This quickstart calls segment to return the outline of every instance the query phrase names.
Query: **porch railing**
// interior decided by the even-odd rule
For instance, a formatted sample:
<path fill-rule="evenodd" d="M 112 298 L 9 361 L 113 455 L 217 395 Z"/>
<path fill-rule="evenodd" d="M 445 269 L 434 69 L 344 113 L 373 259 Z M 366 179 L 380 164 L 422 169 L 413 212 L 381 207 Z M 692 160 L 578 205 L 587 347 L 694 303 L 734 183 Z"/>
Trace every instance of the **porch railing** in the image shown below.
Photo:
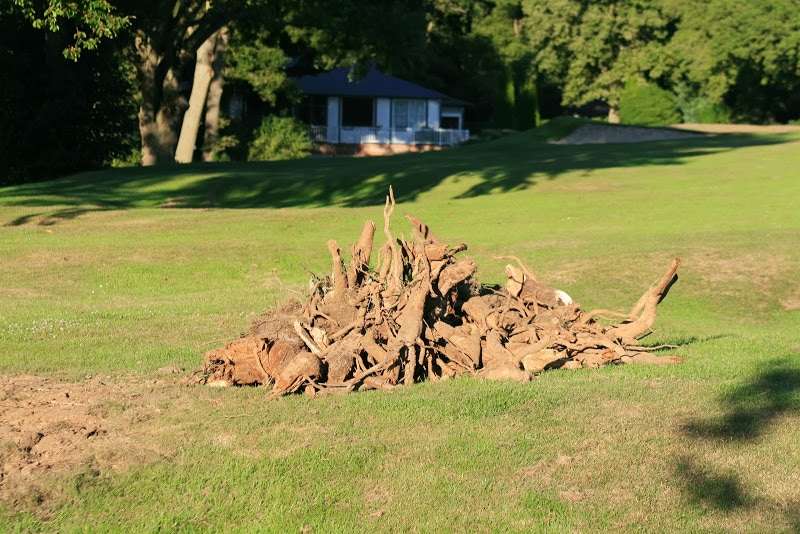
<path fill-rule="evenodd" d="M 469 137 L 469 131 L 462 129 L 437 129 L 429 128 L 415 129 L 411 128 L 393 129 L 374 127 L 341 127 L 338 132 L 323 126 L 311 126 L 309 132 L 313 141 L 318 143 L 369 144 L 398 144 L 421 145 L 451 146 L 467 141 Z"/>
<path fill-rule="evenodd" d="M 469 131 L 457 129 L 421 129 L 414 131 L 414 144 L 426 144 L 444 146 L 448 146 L 461 143 L 469 139 Z"/>
<path fill-rule="evenodd" d="M 309 134 L 311 138 L 312 142 L 319 143 L 323 143 L 327 142 L 327 126 L 311 125 L 309 128 Z"/>

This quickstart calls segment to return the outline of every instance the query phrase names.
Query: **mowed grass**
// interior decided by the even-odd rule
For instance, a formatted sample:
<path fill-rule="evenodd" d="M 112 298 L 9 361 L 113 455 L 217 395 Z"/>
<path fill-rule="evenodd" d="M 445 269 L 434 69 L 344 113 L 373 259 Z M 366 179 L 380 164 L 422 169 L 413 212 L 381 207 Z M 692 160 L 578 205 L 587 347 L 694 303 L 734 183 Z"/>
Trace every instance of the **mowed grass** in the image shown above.
<path fill-rule="evenodd" d="M 670 531 L 791 531 L 800 525 L 800 135 L 724 136 L 636 145 L 564 146 L 544 142 L 572 125 L 561 121 L 545 129 L 434 154 L 365 159 L 309 159 L 304 161 L 104 171 L 0 190 L 0 372 L 39 373 L 76 381 L 89 374 L 152 376 L 163 365 L 196 368 L 204 352 L 238 335 L 258 313 L 303 290 L 310 274 L 328 269 L 325 241 L 335 237 L 346 249 L 367 217 L 380 221 L 382 196 L 392 183 L 401 202 L 397 214 L 414 213 L 445 240 L 467 242 L 484 281 L 500 281 L 504 264 L 496 255 L 515 254 L 586 307 L 628 308 L 676 255 L 684 259 L 680 280 L 663 304 L 651 343 L 674 343 L 685 362 L 673 367 L 634 366 L 546 373 L 529 385 L 484 383 L 469 379 L 325 399 L 288 398 L 267 403 L 264 390 L 217 390 L 174 386 L 157 421 L 156 439 L 165 454 L 118 469 L 72 473 L 52 479 L 65 489 L 43 506 L 0 507 L 0 528 L 56 530 L 299 530 L 540 531 L 647 530 Z M 409 234 L 400 215 L 392 226 Z"/>

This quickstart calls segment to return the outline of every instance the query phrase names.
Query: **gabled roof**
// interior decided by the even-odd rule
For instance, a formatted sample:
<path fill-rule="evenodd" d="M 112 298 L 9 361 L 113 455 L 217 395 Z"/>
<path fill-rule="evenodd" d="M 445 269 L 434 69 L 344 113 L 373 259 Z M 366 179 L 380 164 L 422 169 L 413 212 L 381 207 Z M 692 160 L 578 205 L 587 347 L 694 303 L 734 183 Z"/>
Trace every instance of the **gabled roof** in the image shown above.
<path fill-rule="evenodd" d="M 407 98 L 438 99 L 449 105 L 465 105 L 466 102 L 450 97 L 437 91 L 426 88 L 414 83 L 384 74 L 372 67 L 362 78 L 352 81 L 348 78 L 352 68 L 343 67 L 319 74 L 303 76 L 294 80 L 298 87 L 303 93 L 311 95 L 336 96 Z"/>

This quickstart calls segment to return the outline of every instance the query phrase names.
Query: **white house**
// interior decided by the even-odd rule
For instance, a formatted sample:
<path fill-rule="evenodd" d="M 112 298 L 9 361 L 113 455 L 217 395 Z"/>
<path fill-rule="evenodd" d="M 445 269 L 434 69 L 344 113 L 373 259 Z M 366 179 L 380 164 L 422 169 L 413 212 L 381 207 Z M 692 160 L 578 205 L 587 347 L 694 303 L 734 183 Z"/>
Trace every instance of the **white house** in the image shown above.
<path fill-rule="evenodd" d="M 351 80 L 350 68 L 339 68 L 322 74 L 299 77 L 295 80 L 298 88 L 306 97 L 306 105 L 300 110 L 301 118 L 310 124 L 313 137 L 316 142 L 332 145 L 355 145 L 361 151 L 367 153 L 384 153 L 454 145 L 469 139 L 469 131 L 464 128 L 464 114 L 465 102 L 410 82 L 384 74 L 373 67 L 360 79 Z"/>

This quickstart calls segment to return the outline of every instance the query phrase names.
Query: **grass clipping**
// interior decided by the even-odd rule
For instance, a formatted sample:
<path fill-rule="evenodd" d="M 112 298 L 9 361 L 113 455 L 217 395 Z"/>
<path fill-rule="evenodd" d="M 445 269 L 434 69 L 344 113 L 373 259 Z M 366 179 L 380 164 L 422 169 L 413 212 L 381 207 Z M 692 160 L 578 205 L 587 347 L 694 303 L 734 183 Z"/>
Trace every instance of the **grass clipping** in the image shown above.
<path fill-rule="evenodd" d="M 467 373 L 485 379 L 528 381 L 545 369 L 593 367 L 630 362 L 671 363 L 676 359 L 654 355 L 638 341 L 650 332 L 656 317 L 656 308 L 676 280 L 679 260 L 675 259 L 659 280 L 642 295 L 628 314 L 606 310 L 583 311 L 566 293 L 545 285 L 516 257 L 505 269 L 507 279 L 503 287 L 482 286 L 475 280 L 476 264 L 471 260 L 456 257 L 467 245 L 450 246 L 436 238 L 424 223 L 408 215 L 414 236 L 410 242 L 392 235 L 389 223 L 396 204 L 391 188 L 384 209 L 384 244 L 378 253 L 377 270 L 369 269 L 376 225 L 368 220 L 352 250 L 349 264 L 344 263 L 339 245 L 333 240 L 327 242 L 332 264 L 331 275 L 315 282 L 305 303 L 294 302 L 263 317 L 252 326 L 249 333 L 221 348 L 206 353 L 204 367 L 193 375 L 198 383 L 220 386 L 247 385 L 272 385 L 272 397 L 301 391 L 310 396 L 359 390 L 387 389 L 424 380 L 438 381 Z"/>

